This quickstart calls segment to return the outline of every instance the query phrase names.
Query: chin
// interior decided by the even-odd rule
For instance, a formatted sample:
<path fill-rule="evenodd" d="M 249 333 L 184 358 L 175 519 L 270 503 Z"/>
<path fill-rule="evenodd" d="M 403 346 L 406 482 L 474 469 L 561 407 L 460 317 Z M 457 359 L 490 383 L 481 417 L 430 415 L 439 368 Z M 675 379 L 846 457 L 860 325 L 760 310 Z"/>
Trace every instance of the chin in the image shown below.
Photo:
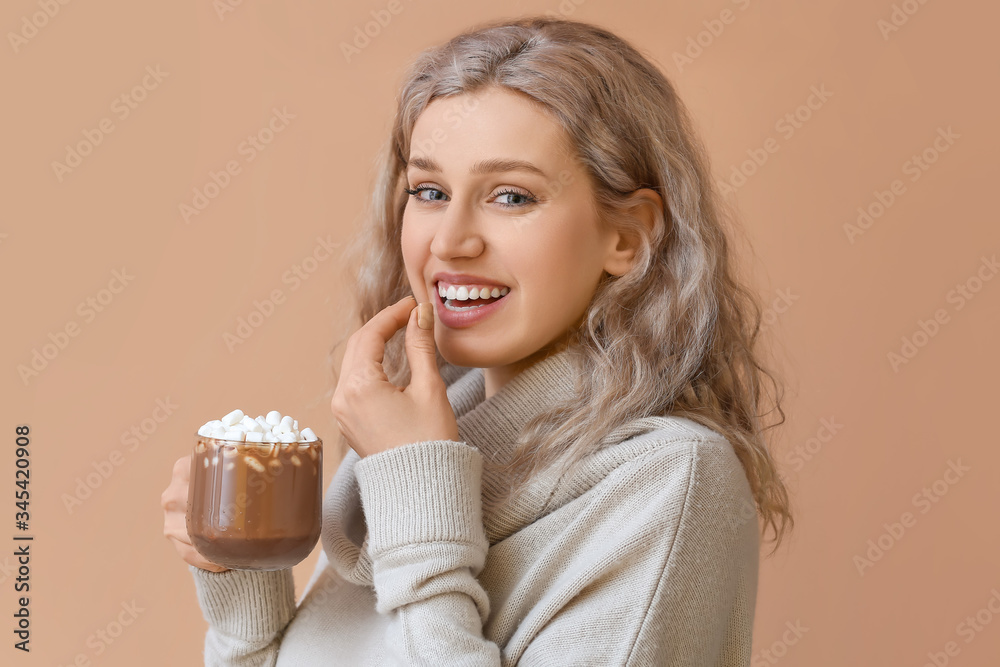
<path fill-rule="evenodd" d="M 471 368 L 492 368 L 507 363 L 502 357 L 496 354 L 485 355 L 473 346 L 469 349 L 461 345 L 438 344 L 438 352 L 445 361 L 455 366 Z"/>

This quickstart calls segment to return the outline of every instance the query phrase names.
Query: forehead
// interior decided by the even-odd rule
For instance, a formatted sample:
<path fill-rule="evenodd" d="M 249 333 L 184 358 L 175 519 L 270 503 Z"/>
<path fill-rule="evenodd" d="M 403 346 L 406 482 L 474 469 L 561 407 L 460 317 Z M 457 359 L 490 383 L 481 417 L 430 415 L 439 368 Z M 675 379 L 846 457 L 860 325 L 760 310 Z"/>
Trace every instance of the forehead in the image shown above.
<path fill-rule="evenodd" d="M 438 98 L 432 101 L 418 117 L 411 136 L 410 156 L 431 157 L 445 172 L 452 169 L 467 172 L 473 163 L 485 158 L 507 158 L 525 160 L 535 164 L 549 175 L 573 167 L 571 143 L 567 134 L 549 111 L 526 95 L 498 87 L 492 87 L 482 91 Z"/>

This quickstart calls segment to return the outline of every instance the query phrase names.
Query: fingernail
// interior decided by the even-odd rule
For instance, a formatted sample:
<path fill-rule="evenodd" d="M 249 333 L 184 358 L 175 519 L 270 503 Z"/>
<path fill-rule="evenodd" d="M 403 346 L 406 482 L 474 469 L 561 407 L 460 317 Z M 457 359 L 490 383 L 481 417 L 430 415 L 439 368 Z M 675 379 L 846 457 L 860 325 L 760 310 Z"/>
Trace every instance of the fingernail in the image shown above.
<path fill-rule="evenodd" d="M 433 328 L 434 323 L 433 310 L 432 304 L 428 301 L 418 305 L 418 327 L 425 330 L 429 330 Z"/>

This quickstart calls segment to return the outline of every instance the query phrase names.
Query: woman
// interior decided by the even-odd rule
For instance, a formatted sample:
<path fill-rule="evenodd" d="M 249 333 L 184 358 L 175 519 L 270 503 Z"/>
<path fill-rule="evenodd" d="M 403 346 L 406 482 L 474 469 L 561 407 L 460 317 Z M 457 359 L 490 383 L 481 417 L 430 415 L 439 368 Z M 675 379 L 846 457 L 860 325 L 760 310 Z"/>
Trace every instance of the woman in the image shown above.
<path fill-rule="evenodd" d="M 747 665 L 750 661 L 760 533 L 773 526 L 776 549 L 791 518 L 785 489 L 763 439 L 763 370 L 754 349 L 762 309 L 734 274 L 718 196 L 711 183 L 708 161 L 679 98 L 663 75 L 626 42 L 601 28 L 578 22 L 535 17 L 481 26 L 419 56 L 402 85 L 393 131 L 383 153 L 368 222 L 354 244 L 361 328 L 350 337 L 331 407 L 349 447 L 324 501 L 323 554 L 297 607 L 291 569 L 271 572 L 224 570 L 194 553 L 183 527 L 186 457 L 164 497 L 167 533 L 189 565 L 209 628 L 204 653 L 208 665 Z"/>

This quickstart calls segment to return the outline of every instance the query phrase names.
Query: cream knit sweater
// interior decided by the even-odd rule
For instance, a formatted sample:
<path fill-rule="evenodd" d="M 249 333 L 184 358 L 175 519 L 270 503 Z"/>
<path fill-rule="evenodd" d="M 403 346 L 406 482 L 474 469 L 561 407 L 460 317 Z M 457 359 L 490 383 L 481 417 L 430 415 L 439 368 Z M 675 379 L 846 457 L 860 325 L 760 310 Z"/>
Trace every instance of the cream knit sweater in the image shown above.
<path fill-rule="evenodd" d="M 570 480 L 539 476 L 505 514 L 488 511 L 502 481 L 484 473 L 483 456 L 504 456 L 529 418 L 574 391 L 574 373 L 566 349 L 523 371 L 486 401 L 482 369 L 448 369 L 445 379 L 462 441 L 420 441 L 361 459 L 349 450 L 324 497 L 321 558 L 297 607 L 291 570 L 211 572 L 189 565 L 208 627 L 204 648 L 206 665 L 309 667 L 322 665 L 537 666 L 749 666 L 758 570 L 758 527 L 748 480 L 730 444 L 717 433 L 685 418 L 649 417 L 620 427 Z"/>

